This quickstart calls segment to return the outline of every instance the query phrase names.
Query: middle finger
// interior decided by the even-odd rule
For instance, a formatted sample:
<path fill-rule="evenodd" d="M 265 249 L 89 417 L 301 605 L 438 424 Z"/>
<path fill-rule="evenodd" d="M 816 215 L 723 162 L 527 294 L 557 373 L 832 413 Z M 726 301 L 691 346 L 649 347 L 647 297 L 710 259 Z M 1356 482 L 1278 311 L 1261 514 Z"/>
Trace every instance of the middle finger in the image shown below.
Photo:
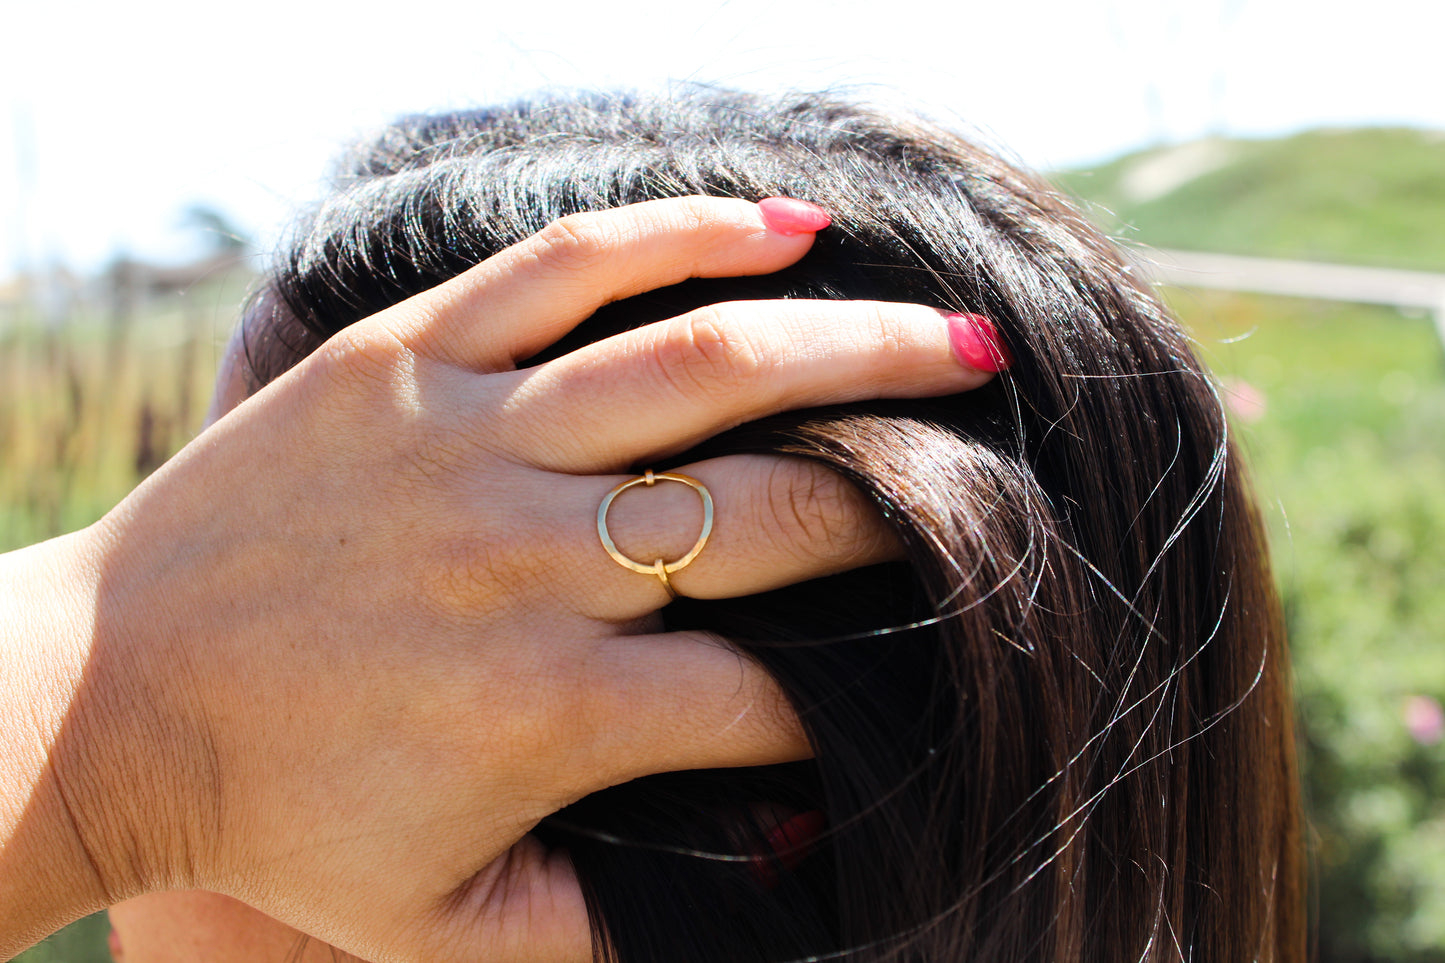
<path fill-rule="evenodd" d="M 980 387 L 1007 363 L 1007 351 L 985 317 L 951 314 L 919 305 L 882 302 L 780 300 L 719 304 L 596 342 L 521 375 L 508 397 L 503 443 L 534 466 L 565 473 L 617 471 L 679 452 L 736 425 L 782 411 L 865 399 L 937 396 Z"/>

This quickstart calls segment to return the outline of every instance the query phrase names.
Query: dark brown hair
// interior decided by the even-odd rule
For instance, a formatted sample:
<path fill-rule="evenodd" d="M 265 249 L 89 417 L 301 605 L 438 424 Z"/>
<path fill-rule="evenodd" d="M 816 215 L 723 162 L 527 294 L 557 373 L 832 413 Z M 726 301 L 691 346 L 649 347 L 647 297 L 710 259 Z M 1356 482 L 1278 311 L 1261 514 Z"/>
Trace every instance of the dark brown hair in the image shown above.
<path fill-rule="evenodd" d="M 665 610 L 669 625 L 713 628 L 765 665 L 788 691 L 816 749 L 815 762 L 766 769 L 664 774 L 614 788 L 558 813 L 538 833 L 571 853 L 587 892 L 598 959 L 657 963 L 810 959 L 1086 962 L 1300 960 L 1305 956 L 1297 784 L 1284 638 L 1259 521 L 1214 387 L 1176 323 L 1124 256 L 1051 188 L 942 129 L 821 97 L 765 98 L 698 88 L 663 99 L 587 96 L 404 119 L 355 149 L 341 165 L 334 194 L 302 223 L 244 322 L 251 377 L 263 384 L 341 328 L 456 274 L 563 215 L 678 194 L 803 197 L 828 209 L 834 221 L 799 265 L 767 277 L 691 282 L 608 306 L 550 353 L 708 303 L 743 298 L 862 298 L 916 302 L 989 315 L 1009 343 L 1017 363 L 985 390 L 923 402 L 876 403 L 794 413 L 727 433 L 679 460 L 727 452 L 779 452 L 819 460 L 867 491 L 906 543 L 907 560 L 734 601 L 679 601 Z M 829 828 L 806 858 L 758 865 L 764 812 L 824 811 Z"/>

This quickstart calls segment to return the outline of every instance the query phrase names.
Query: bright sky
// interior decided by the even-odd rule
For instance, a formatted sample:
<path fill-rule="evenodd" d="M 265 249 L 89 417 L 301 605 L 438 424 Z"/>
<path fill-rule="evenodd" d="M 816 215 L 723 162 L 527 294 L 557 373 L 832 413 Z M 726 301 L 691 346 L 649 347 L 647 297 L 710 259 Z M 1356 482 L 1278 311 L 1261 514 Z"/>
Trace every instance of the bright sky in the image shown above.
<path fill-rule="evenodd" d="M 8 0 L 3 29 L 8 42 L 0 68 L 0 273 L 59 260 L 90 270 L 121 250 L 143 258 L 183 260 L 197 239 L 181 227 L 182 212 L 193 202 L 212 204 L 264 241 L 311 196 L 336 145 L 398 113 L 486 103 L 546 87 L 660 88 L 670 80 L 700 80 L 751 89 L 850 87 L 869 99 L 913 104 L 1042 168 L 1082 164 L 1150 143 L 1214 134 L 1272 134 L 1316 125 L 1411 124 L 1445 130 L 1445 74 L 1439 63 L 1445 4 L 1411 0 L 1376 0 L 1338 14 L 1303 0 L 874 0 L 517 0 L 313 4 L 304 0 L 255 0 L 247 5 L 141 0 L 69 3 L 64 0 Z"/>

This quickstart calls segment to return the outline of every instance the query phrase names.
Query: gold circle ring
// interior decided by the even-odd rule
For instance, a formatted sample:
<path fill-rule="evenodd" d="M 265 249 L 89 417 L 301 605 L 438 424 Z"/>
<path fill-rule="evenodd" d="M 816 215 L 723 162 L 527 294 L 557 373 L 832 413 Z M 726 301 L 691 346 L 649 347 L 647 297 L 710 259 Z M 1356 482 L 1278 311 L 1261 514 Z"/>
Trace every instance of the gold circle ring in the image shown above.
<path fill-rule="evenodd" d="M 655 473 L 648 469 L 644 475 L 619 484 L 609 491 L 600 503 L 597 514 L 598 535 L 604 548 L 613 560 L 623 567 L 640 574 L 653 575 L 658 578 L 670 598 L 677 598 L 668 576 L 684 568 L 694 561 L 706 544 L 712 530 L 714 515 L 714 503 L 709 490 L 699 481 L 683 474 L 670 472 Z M 672 562 L 666 562 L 660 558 L 649 564 L 636 561 L 619 550 L 610 535 L 607 525 L 607 514 L 613 502 L 623 492 L 638 485 L 653 486 L 659 481 L 669 481 L 684 484 L 696 491 L 702 502 L 704 515 L 701 531 L 695 543 L 687 553 Z"/>

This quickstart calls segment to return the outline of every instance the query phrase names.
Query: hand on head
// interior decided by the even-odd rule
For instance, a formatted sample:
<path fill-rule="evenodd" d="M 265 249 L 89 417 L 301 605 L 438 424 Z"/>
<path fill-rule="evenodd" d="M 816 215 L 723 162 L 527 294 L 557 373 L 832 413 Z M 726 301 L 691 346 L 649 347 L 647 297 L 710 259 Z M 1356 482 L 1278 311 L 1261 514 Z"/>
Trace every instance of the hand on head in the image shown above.
<path fill-rule="evenodd" d="M 658 631 L 665 586 L 614 563 L 597 539 L 597 505 L 636 466 L 654 465 L 727 428 L 782 410 L 875 397 L 922 397 L 981 386 L 1007 356 L 985 324 L 918 305 L 811 301 L 741 302 L 713 306 L 592 344 L 532 368 L 516 369 L 606 303 L 690 278 L 770 273 L 797 261 L 813 242 L 808 225 L 740 200 L 685 197 L 567 218 L 446 283 L 351 327 L 220 420 L 95 527 L 70 543 L 96 618 L 71 718 L 100 720 L 108 735 L 59 760 L 65 781 L 131 804 L 76 823 L 105 901 L 170 887 L 224 892 L 368 960 L 589 959 L 588 916 L 568 862 L 526 835 L 543 817 L 592 792 L 653 772 L 766 764 L 806 757 L 808 745 L 773 679 L 713 636 Z M 898 549 L 874 512 L 848 483 L 805 461 L 736 455 L 674 466 L 703 483 L 716 499 L 715 531 L 697 560 L 669 577 L 678 594 L 697 597 L 741 596 L 894 557 Z M 609 532 L 632 559 L 677 558 L 698 537 L 698 496 L 676 485 L 628 491 L 610 509 Z"/>

